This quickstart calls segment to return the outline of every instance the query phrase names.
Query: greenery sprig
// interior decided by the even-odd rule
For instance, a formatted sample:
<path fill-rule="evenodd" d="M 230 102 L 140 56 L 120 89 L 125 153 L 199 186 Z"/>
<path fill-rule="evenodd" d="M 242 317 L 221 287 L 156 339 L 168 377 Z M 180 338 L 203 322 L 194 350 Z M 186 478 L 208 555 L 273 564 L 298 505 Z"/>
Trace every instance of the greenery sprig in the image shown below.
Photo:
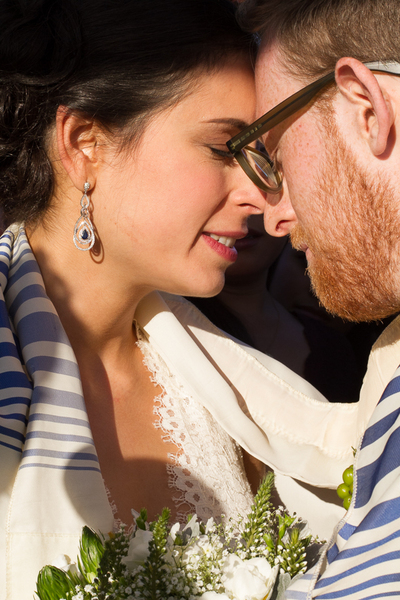
<path fill-rule="evenodd" d="M 153 538 L 149 541 L 149 553 L 148 557 L 145 561 L 142 569 L 137 578 L 136 584 L 141 590 L 144 599 L 157 600 L 167 598 L 167 586 L 165 578 L 166 566 L 165 558 L 167 544 L 168 532 L 168 527 L 170 515 L 170 509 L 164 508 L 160 517 L 155 522 L 150 525 L 150 530 L 153 534 Z"/>
<path fill-rule="evenodd" d="M 282 593 L 277 591 L 286 588 L 292 578 L 304 572 L 307 568 L 306 549 L 312 540 L 307 530 L 307 524 L 281 509 L 274 509 L 271 500 L 274 478 L 270 473 L 262 482 L 247 519 L 216 523 L 211 519 L 206 523 L 200 523 L 195 516 L 190 518 L 185 526 L 169 525 L 170 511 L 165 508 L 157 520 L 148 525 L 146 511 L 142 510 L 136 521 L 136 528 L 133 534 L 127 534 L 122 528 L 118 533 L 102 537 L 87 527 L 83 528 L 77 564 L 67 564 L 62 568 L 47 565 L 38 574 L 36 595 L 40 600 L 195 600 L 211 590 L 225 599 L 240 600 L 231 584 L 238 571 L 248 568 L 251 575 L 262 576 L 257 569 L 261 563 L 266 565 L 270 575 L 266 576 L 266 590 L 274 590 L 272 600 Z M 145 552 L 138 559 L 137 551 L 138 546 Z M 269 576 L 274 578 L 272 583 L 267 581 Z"/>

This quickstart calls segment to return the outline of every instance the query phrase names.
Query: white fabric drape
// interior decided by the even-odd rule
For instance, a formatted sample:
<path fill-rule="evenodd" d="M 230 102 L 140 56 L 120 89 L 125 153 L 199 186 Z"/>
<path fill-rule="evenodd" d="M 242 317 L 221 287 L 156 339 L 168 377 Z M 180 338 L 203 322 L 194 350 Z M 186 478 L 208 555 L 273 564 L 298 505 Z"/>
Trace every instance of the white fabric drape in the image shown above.
<path fill-rule="evenodd" d="M 86 413 L 76 359 L 54 308 L 47 296 L 39 269 L 22 228 L 15 226 L 0 239 L 0 582 L 0 600 L 31 600 L 38 571 L 45 564 L 51 563 L 61 552 L 75 558 L 82 526 L 86 524 L 106 533 L 112 529 L 113 518 L 101 475 Z M 135 316 L 143 332 L 188 393 L 211 413 L 215 419 L 242 447 L 277 471 L 278 490 L 291 508 L 308 518 L 313 529 L 324 537 L 343 510 L 326 499 L 326 490 L 322 489 L 320 501 L 313 486 L 335 488 L 343 470 L 352 460 L 352 451 L 365 427 L 376 401 L 374 391 L 365 394 L 360 403 L 352 405 L 328 404 L 316 390 L 274 360 L 240 346 L 219 331 L 192 305 L 183 299 L 153 293 L 142 300 Z"/>

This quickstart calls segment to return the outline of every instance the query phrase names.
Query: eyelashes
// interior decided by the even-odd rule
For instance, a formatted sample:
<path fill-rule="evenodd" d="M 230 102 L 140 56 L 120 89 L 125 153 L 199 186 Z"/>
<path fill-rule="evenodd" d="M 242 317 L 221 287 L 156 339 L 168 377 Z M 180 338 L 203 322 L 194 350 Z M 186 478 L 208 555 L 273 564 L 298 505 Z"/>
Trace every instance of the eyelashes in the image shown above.
<path fill-rule="evenodd" d="M 233 161 L 234 159 L 233 155 L 228 151 L 221 150 L 217 148 L 213 147 L 210 146 L 209 148 L 214 157 L 227 160 Z"/>

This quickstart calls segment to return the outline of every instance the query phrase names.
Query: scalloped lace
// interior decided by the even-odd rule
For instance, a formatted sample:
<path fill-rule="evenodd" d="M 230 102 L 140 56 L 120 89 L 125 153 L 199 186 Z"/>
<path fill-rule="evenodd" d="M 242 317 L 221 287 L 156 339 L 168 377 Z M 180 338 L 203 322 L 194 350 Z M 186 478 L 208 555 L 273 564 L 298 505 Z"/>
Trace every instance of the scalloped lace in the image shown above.
<path fill-rule="evenodd" d="M 152 374 L 153 381 L 162 387 L 163 393 L 155 399 L 154 412 L 156 417 L 155 426 L 162 431 L 164 440 L 172 442 L 179 449 L 178 453 L 169 455 L 173 463 L 167 466 L 170 488 L 175 489 L 174 500 L 179 521 L 185 521 L 189 513 L 196 513 L 202 521 L 212 517 L 217 518 L 223 515 L 228 518 L 248 515 L 253 500 L 253 496 L 245 473 L 241 448 L 213 418 L 209 412 L 186 393 L 182 386 L 150 344 L 139 332 L 139 347 L 143 354 L 145 364 Z"/>

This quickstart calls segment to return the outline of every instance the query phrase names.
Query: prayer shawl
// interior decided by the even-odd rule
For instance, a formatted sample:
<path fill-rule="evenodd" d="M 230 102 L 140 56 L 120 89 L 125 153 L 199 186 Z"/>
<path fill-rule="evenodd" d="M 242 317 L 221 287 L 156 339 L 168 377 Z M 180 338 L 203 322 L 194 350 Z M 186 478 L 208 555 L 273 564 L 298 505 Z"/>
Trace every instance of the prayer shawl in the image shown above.
<path fill-rule="evenodd" d="M 334 599 L 369 600 L 381 598 L 400 598 L 400 368 L 398 368 L 385 390 L 373 414 L 355 461 L 354 489 L 351 505 L 345 517 L 338 525 L 319 563 L 288 590 L 286 596 L 288 600 L 296 600 L 316 598 L 322 600 Z"/>
<path fill-rule="evenodd" d="M 107 532 L 112 530 L 113 516 L 107 500 L 83 399 L 79 372 L 73 352 L 53 306 L 46 295 L 40 271 L 24 234 L 20 233 L 15 241 L 13 233 L 9 231 L 2 236 L 0 248 L 0 285 L 5 294 L 0 303 L 0 567 L 0 597 L 9 600 L 30 600 L 33 595 L 38 567 L 55 560 L 61 552 L 76 557 L 78 540 L 84 522 L 96 529 Z"/>
<path fill-rule="evenodd" d="M 47 296 L 39 268 L 22 228 L 15 224 L 0 239 L 0 600 L 32 600 L 37 574 L 41 567 L 52 562 L 61 554 L 67 554 L 75 561 L 82 527 L 86 524 L 106 534 L 113 528 L 113 518 L 102 478 L 84 403 L 78 366 L 73 351 L 53 305 Z M 217 329 L 192 305 L 183 299 L 154 292 L 140 302 L 135 317 L 143 333 L 192 397 L 206 407 L 221 426 L 246 450 L 275 469 L 278 481 L 282 486 L 281 498 L 285 501 L 284 487 L 289 490 L 286 501 L 311 521 L 316 518 L 322 526 L 331 528 L 343 511 L 336 506 L 318 498 L 315 489 L 297 484 L 296 480 L 324 488 L 335 488 L 343 470 L 352 460 L 351 446 L 356 445 L 371 411 L 366 405 L 361 412 L 356 405 L 329 404 L 307 383 L 271 358 L 237 344 Z"/>

